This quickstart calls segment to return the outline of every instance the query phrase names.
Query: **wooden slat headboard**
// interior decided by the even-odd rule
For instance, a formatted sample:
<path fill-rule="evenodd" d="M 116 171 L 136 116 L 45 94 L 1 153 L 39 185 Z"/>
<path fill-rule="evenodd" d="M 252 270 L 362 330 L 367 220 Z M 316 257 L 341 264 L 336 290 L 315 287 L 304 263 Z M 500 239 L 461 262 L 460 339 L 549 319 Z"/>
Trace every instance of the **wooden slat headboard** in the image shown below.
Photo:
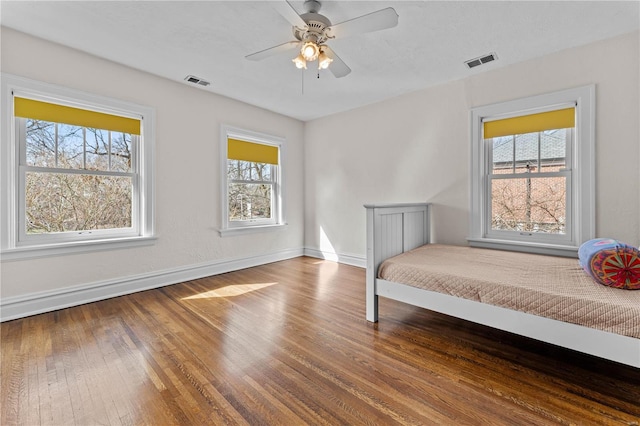
<path fill-rule="evenodd" d="M 366 274 L 367 288 L 367 319 L 374 322 L 377 317 L 377 299 L 375 295 L 375 278 L 380 264 L 386 259 L 430 242 L 430 203 L 405 203 L 403 204 L 368 204 L 364 206 L 367 212 L 367 270 Z"/>

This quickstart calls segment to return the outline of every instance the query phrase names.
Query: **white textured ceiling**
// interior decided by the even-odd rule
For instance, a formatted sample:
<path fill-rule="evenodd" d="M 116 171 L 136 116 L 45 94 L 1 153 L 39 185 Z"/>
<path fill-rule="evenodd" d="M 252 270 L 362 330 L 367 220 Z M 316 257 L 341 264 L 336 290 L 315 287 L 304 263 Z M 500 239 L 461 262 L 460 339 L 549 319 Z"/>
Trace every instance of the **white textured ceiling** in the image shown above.
<path fill-rule="evenodd" d="M 212 82 L 206 90 L 305 121 L 343 111 L 445 82 L 636 30 L 640 27 L 640 1 L 496 1 L 325 1 L 320 12 L 329 18 L 334 24 L 390 6 L 399 14 L 399 23 L 395 28 L 329 41 L 330 46 L 353 70 L 347 77 L 337 79 L 327 70 L 321 71 L 319 79 L 313 67 L 303 72 L 294 67 L 290 53 L 255 62 L 244 59 L 246 55 L 293 39 L 291 26 L 268 1 L 3 1 L 0 5 L 0 21 L 2 25 L 186 84 L 184 77 L 191 74 Z M 499 60 L 469 71 L 463 61 L 495 51 Z M 290 1 L 291 5 L 300 13 L 304 13 L 303 1 Z"/>

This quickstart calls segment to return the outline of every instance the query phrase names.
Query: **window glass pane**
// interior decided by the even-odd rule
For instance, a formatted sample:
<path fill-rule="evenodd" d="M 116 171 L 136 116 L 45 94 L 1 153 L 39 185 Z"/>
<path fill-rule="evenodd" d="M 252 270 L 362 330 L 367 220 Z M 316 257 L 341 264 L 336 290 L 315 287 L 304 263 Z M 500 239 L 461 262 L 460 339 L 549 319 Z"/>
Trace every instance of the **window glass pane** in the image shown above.
<path fill-rule="evenodd" d="M 58 124 L 58 160 L 57 167 L 62 168 L 72 168 L 79 169 L 83 168 L 84 146 L 84 141 L 83 128 L 81 127 L 64 124 Z"/>
<path fill-rule="evenodd" d="M 131 163 L 132 161 L 132 135 L 130 134 L 118 132 L 111 132 L 111 171 L 128 172 L 132 171 Z"/>
<path fill-rule="evenodd" d="M 540 148 L 541 152 L 541 172 L 555 172 L 566 167 L 566 154 L 567 140 L 570 134 L 569 129 L 555 129 L 557 130 L 552 130 L 541 132 L 541 144 Z"/>
<path fill-rule="evenodd" d="M 89 128 L 86 128 L 86 163 L 85 168 L 88 170 L 100 170 L 105 171 L 109 170 L 109 131 Z"/>
<path fill-rule="evenodd" d="M 530 133 L 515 136 L 515 158 L 516 166 L 514 172 L 517 173 L 525 173 L 538 171 L 539 139 L 539 132 L 534 133 Z"/>
<path fill-rule="evenodd" d="M 272 168 L 275 167 L 270 164 L 264 163 L 252 163 L 255 165 L 252 169 L 252 179 L 262 181 L 272 181 Z"/>
<path fill-rule="evenodd" d="M 531 232 L 540 232 L 556 234 L 564 234 L 566 222 L 566 177 L 540 177 L 504 179 L 492 179 L 491 184 L 492 215 L 491 229 L 496 230 Z"/>
<path fill-rule="evenodd" d="M 56 150 L 55 139 L 55 124 L 50 122 L 28 119 L 26 121 L 26 164 L 31 166 L 46 167 L 55 167 L 55 154 Z"/>
<path fill-rule="evenodd" d="M 32 166 L 58 168 L 68 168 L 107 171 L 132 172 L 132 135 L 126 133 L 74 126 L 37 120 L 26 119 L 26 164 Z M 58 144 L 57 148 L 58 156 L 56 164 L 56 127 L 58 134 Z"/>
<path fill-rule="evenodd" d="M 557 129 L 538 132 L 493 138 L 492 153 L 493 162 L 492 167 L 492 174 L 546 172 L 555 172 L 565 167 L 567 136 L 569 132 L 565 129 Z"/>
<path fill-rule="evenodd" d="M 513 173 L 514 163 L 514 148 L 515 136 L 504 136 L 493 138 L 492 151 L 493 160 L 492 171 L 495 174 Z"/>
<path fill-rule="evenodd" d="M 27 172 L 25 194 L 27 234 L 34 234 L 73 231 L 85 231 L 102 229 L 127 228 L 132 227 L 132 181 L 130 177 L 113 177 L 57 173 Z"/>
<path fill-rule="evenodd" d="M 272 184 L 255 184 L 231 183 L 228 190 L 229 216 L 229 221 L 237 221 L 261 219 L 271 219 Z"/>
<path fill-rule="evenodd" d="M 272 168 L 276 166 L 266 163 L 258 163 L 239 160 L 228 160 L 228 178 L 233 180 L 256 181 L 272 181 Z"/>

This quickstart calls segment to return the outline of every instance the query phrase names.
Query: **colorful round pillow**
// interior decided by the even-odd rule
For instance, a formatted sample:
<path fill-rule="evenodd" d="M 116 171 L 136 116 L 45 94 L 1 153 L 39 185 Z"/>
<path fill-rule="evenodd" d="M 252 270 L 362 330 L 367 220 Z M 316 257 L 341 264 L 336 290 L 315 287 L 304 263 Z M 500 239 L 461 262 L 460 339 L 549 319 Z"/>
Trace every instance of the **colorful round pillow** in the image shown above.
<path fill-rule="evenodd" d="M 583 269 L 593 277 L 598 283 L 611 287 L 630 290 L 640 290 L 640 251 L 639 249 L 613 239 L 599 238 L 585 242 L 581 245 L 578 252 L 579 262 Z"/>

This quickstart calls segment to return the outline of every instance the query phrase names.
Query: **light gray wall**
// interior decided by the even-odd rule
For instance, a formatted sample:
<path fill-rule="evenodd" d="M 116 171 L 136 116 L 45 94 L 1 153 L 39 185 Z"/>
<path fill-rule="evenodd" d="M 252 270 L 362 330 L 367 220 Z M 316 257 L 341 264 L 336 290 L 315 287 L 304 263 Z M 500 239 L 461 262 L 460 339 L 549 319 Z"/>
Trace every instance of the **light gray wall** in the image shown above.
<path fill-rule="evenodd" d="M 470 108 L 478 106 L 590 84 L 596 84 L 597 108 L 596 123 L 596 231 L 598 236 L 616 238 L 635 245 L 640 244 L 640 220 L 639 43 L 640 33 L 635 33 L 568 50 L 507 67 L 480 73 L 472 72 L 470 77 L 351 111 L 309 122 L 305 128 L 305 243 L 308 248 L 361 258 L 365 256 L 365 218 L 364 203 L 380 203 L 426 201 L 434 202 L 434 237 L 436 242 L 464 245 L 469 231 L 470 163 Z"/>
<path fill-rule="evenodd" d="M 153 107 L 156 111 L 156 143 L 155 176 L 157 242 L 153 246 L 19 261 L 3 261 L 1 265 L 1 289 L 3 298 L 25 295 L 158 272 L 190 267 L 228 259 L 244 258 L 291 250 L 303 251 L 303 123 L 299 121 L 179 83 L 160 78 L 2 27 L 1 40 L 1 68 L 2 72 Z M 289 225 L 286 230 L 220 238 L 217 229 L 220 225 L 219 137 L 222 123 L 254 131 L 285 137 L 287 142 L 285 163 L 286 195 L 286 217 Z"/>

